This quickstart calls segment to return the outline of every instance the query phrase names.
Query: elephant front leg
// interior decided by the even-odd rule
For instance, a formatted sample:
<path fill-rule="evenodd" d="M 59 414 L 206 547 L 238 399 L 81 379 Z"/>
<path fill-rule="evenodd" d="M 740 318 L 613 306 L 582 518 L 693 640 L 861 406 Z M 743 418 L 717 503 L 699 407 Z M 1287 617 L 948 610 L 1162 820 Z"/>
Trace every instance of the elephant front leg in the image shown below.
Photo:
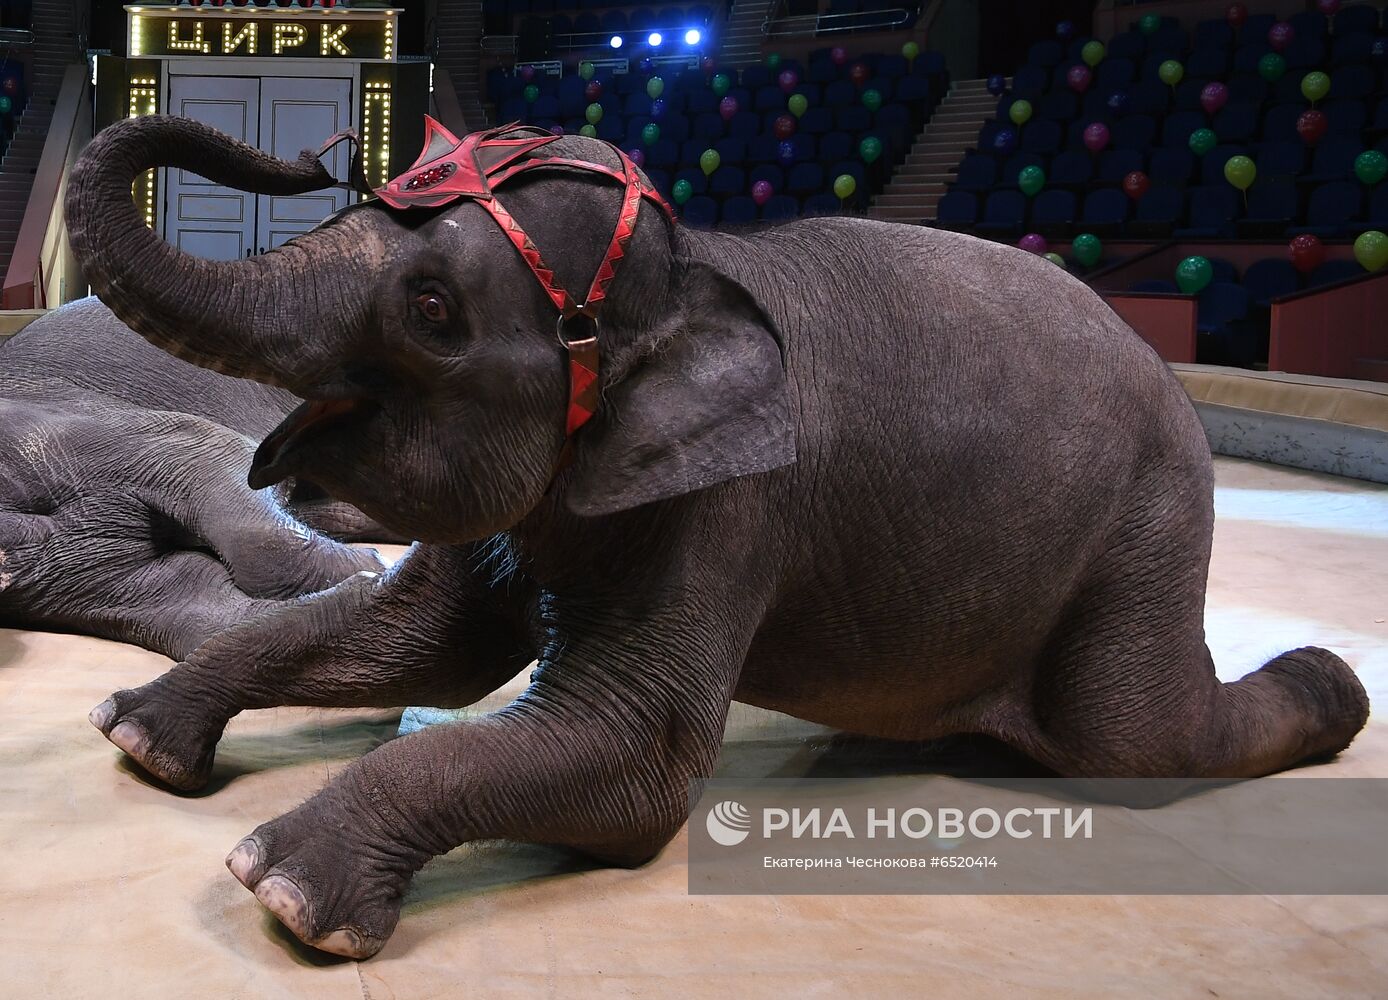
<path fill-rule="evenodd" d="M 433 727 L 393 741 L 368 754 L 301 807 L 259 827 L 237 845 L 226 860 L 230 871 L 301 940 L 319 949 L 359 959 L 377 953 L 393 931 L 410 878 L 428 859 L 472 840 L 503 839 L 567 846 L 619 865 L 649 861 L 687 820 L 691 782 L 702 783 L 711 773 L 719 747 L 732 685 L 731 669 L 711 674 L 665 659 L 632 674 L 608 670 L 540 677 L 512 706 L 492 716 Z"/>

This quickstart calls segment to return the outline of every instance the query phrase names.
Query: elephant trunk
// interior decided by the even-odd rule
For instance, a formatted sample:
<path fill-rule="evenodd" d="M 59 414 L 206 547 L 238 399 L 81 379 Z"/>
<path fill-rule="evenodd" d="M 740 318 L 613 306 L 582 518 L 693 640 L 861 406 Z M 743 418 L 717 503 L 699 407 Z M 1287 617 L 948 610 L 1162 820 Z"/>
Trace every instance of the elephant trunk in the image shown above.
<path fill-rule="evenodd" d="M 150 342 L 195 365 L 280 386 L 305 396 L 341 380 L 337 361 L 342 336 L 362 327 L 368 310 L 366 269 L 381 262 L 381 243 L 358 219 L 325 226 L 265 255 L 228 262 L 214 262 L 187 254 L 165 242 L 147 226 L 132 200 L 131 185 L 144 170 L 163 166 L 192 171 L 214 182 L 256 194 L 293 195 L 332 186 L 336 181 L 310 152 L 291 163 L 272 157 L 193 120 L 164 115 L 124 120 L 102 131 L 84 152 L 70 175 L 65 211 L 72 248 L 97 295 L 126 323 Z"/>

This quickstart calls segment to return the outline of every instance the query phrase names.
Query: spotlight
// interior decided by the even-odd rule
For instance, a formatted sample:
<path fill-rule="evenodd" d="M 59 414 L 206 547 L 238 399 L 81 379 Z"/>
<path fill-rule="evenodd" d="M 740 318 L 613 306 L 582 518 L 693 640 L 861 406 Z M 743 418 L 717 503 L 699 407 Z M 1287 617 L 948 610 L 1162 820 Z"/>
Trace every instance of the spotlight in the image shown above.
<path fill-rule="evenodd" d="M 647 39 L 648 45 L 652 47 L 658 47 L 662 44 L 663 38 L 659 32 L 651 32 Z"/>
<path fill-rule="evenodd" d="M 614 49 L 620 49 L 623 44 L 623 39 L 621 35 L 613 35 L 610 40 L 610 46 Z"/>
<path fill-rule="evenodd" d="M 684 38 L 685 44 L 692 46 L 699 44 L 701 40 L 702 36 L 700 31 L 696 29 L 690 29 L 685 32 Z"/>

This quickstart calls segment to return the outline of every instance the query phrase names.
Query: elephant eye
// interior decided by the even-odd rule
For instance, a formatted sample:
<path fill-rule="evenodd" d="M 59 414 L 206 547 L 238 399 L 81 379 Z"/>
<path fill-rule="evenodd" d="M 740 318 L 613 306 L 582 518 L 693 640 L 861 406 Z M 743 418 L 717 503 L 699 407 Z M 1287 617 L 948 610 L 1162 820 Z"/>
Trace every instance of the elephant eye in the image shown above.
<path fill-rule="evenodd" d="M 417 297 L 416 302 L 421 313 L 427 320 L 433 323 L 440 323 L 445 321 L 448 317 L 447 305 L 439 295 L 426 293 Z"/>

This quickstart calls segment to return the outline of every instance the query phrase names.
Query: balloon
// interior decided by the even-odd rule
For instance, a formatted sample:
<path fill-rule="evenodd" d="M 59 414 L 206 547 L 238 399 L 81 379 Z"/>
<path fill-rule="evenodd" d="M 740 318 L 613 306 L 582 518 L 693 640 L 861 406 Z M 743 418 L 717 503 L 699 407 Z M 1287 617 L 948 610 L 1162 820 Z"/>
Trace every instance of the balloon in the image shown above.
<path fill-rule="evenodd" d="M 1144 35 L 1152 35 L 1161 27 L 1161 19 L 1158 15 L 1152 14 L 1146 14 L 1139 20 L 1138 25 L 1140 32 Z"/>
<path fill-rule="evenodd" d="M 1066 77 L 1069 88 L 1077 94 L 1082 94 L 1088 89 L 1094 76 L 1088 66 L 1077 64 L 1067 71 Z"/>
<path fill-rule="evenodd" d="M 861 88 L 866 83 L 870 76 L 870 72 L 867 66 L 861 62 L 856 62 L 850 67 L 849 74 L 849 78 L 855 86 Z"/>
<path fill-rule="evenodd" d="M 673 199 L 677 205 L 683 205 L 689 200 L 693 193 L 692 185 L 686 180 L 681 179 L 675 182 L 672 189 L 672 193 Z"/>
<path fill-rule="evenodd" d="M 1213 271 L 1209 260 L 1203 256 L 1195 255 L 1183 259 L 1178 265 L 1175 272 L 1176 282 L 1181 291 L 1186 294 L 1197 294 L 1207 286 L 1213 277 Z"/>
<path fill-rule="evenodd" d="M 1129 98 L 1125 90 L 1116 90 L 1108 96 L 1106 103 L 1107 107 L 1116 114 L 1122 114 L 1126 109 Z"/>
<path fill-rule="evenodd" d="M 1325 248 L 1321 241 L 1316 236 L 1308 234 L 1295 236 L 1288 244 L 1288 250 L 1291 263 L 1296 270 L 1303 274 L 1308 274 L 1323 262 L 1325 254 Z"/>
<path fill-rule="evenodd" d="M 841 174 L 833 181 L 833 191 L 836 196 L 842 200 L 852 197 L 856 190 L 856 180 L 851 174 Z"/>
<path fill-rule="evenodd" d="M 585 118 L 589 124 L 594 125 L 598 124 L 603 118 L 603 109 L 601 105 L 597 103 L 590 103 L 585 110 Z"/>
<path fill-rule="evenodd" d="M 645 156 L 644 151 L 639 148 L 634 147 L 627 150 L 626 154 L 637 167 L 643 169 L 645 165 Z"/>
<path fill-rule="evenodd" d="M 1066 265 L 1063 257 L 1054 252 L 1047 252 L 1042 256 L 1047 260 L 1063 269 Z"/>
<path fill-rule="evenodd" d="M 1296 129 L 1299 135 L 1307 145 L 1315 145 L 1326 133 L 1328 129 L 1328 120 L 1324 113 L 1314 109 L 1303 112 L 1296 121 Z"/>
<path fill-rule="evenodd" d="M 1377 63 L 1381 63 L 1388 59 L 1388 40 L 1380 37 L 1374 40 L 1370 47 L 1369 53 L 1371 61 Z"/>
<path fill-rule="evenodd" d="M 12 110 L 13 104 L 10 98 L 7 96 L 0 95 L 0 115 L 4 115 L 9 114 Z"/>
<path fill-rule="evenodd" d="M 1267 39 L 1271 47 L 1278 52 L 1285 50 L 1295 38 L 1295 33 L 1290 24 L 1285 22 L 1277 22 L 1269 28 Z"/>
<path fill-rule="evenodd" d="M 650 74 L 653 70 L 655 65 L 652 59 L 648 56 L 643 58 L 638 62 L 638 67 L 641 73 L 646 74 Z"/>
<path fill-rule="evenodd" d="M 716 171 L 721 164 L 721 157 L 717 150 L 709 148 L 705 150 L 700 156 L 699 161 L 699 165 L 705 176 L 710 175 Z"/>
<path fill-rule="evenodd" d="M 1286 61 L 1284 57 L 1274 52 L 1264 54 L 1258 61 L 1258 74 L 1266 81 L 1271 83 L 1280 80 L 1287 70 Z"/>
<path fill-rule="evenodd" d="M 912 61 L 920 54 L 920 48 L 918 43 L 914 41 L 909 41 L 904 43 L 901 49 L 901 53 L 908 61 Z"/>
<path fill-rule="evenodd" d="M 701 59 L 700 66 L 706 76 L 711 75 L 716 67 L 716 62 L 713 56 L 706 56 Z"/>
<path fill-rule="evenodd" d="M 7 76 L 4 80 L 0 87 L 7 96 L 14 97 L 18 95 L 19 86 L 19 82 L 17 78 L 13 76 Z"/>
<path fill-rule="evenodd" d="M 1375 272 L 1388 265 L 1388 235 L 1379 230 L 1370 230 L 1363 233 L 1355 240 L 1354 249 L 1356 260 L 1368 271 Z"/>
<path fill-rule="evenodd" d="M 525 87 L 523 93 L 523 97 L 527 104 L 533 104 L 540 94 L 539 87 L 532 84 Z"/>
<path fill-rule="evenodd" d="M 1388 174 L 1388 156 L 1377 150 L 1368 150 L 1360 154 L 1354 161 L 1354 171 L 1357 178 L 1361 183 L 1371 186 L 1376 184 Z"/>
<path fill-rule="evenodd" d="M 603 93 L 603 87 L 601 82 L 595 80 L 588 83 L 585 88 L 585 98 L 590 102 L 594 102 L 600 100 Z"/>
<path fill-rule="evenodd" d="M 1011 153 L 1016 149 L 1018 138 L 1017 133 L 1011 128 L 1001 128 L 994 134 L 993 147 L 996 152 L 1003 153 Z"/>
<path fill-rule="evenodd" d="M 805 95 L 801 94 L 792 94 L 787 102 L 788 110 L 798 118 L 802 116 L 808 110 L 808 101 Z"/>
<path fill-rule="evenodd" d="M 1330 92 L 1330 80 L 1327 74 L 1319 71 L 1313 71 L 1305 75 L 1301 82 L 1301 90 L 1304 96 L 1313 103 L 1322 99 Z"/>
<path fill-rule="evenodd" d="M 756 205 L 763 206 L 772 196 L 774 192 L 771 183 L 765 180 L 759 180 L 753 184 L 751 191 L 751 196 Z"/>
<path fill-rule="evenodd" d="M 1062 20 L 1056 24 L 1056 37 L 1063 41 L 1067 41 L 1071 39 L 1075 32 L 1074 23 L 1068 20 Z"/>
<path fill-rule="evenodd" d="M 1045 238 L 1039 234 L 1035 233 L 1028 233 L 1019 239 L 1017 246 L 1029 252 L 1040 255 L 1045 254 L 1048 250 L 1048 244 Z"/>
<path fill-rule="evenodd" d="M 882 99 L 881 94 L 878 90 L 869 88 L 863 92 L 861 98 L 863 105 L 870 111 L 875 112 L 881 108 L 882 104 Z"/>
<path fill-rule="evenodd" d="M 729 96 L 724 96 L 719 103 L 719 113 L 724 121 L 730 121 L 737 113 L 739 109 L 739 104 L 736 98 Z"/>
<path fill-rule="evenodd" d="M 658 125 L 654 124 L 646 124 L 642 130 L 642 138 L 643 142 L 647 147 L 659 141 L 660 135 L 660 129 Z"/>
<path fill-rule="evenodd" d="M 1237 29 L 1241 27 L 1246 21 L 1248 16 L 1248 8 L 1242 3 L 1233 3 L 1226 9 L 1226 20 L 1232 28 Z"/>
<path fill-rule="evenodd" d="M 880 140 L 873 136 L 866 136 L 859 142 L 859 155 L 866 163 L 871 164 L 875 162 L 880 156 L 882 152 L 882 144 Z"/>
<path fill-rule="evenodd" d="M 1178 60 L 1167 60 L 1160 64 L 1158 71 L 1159 79 L 1164 83 L 1173 87 L 1181 81 L 1184 75 L 1184 67 Z"/>
<path fill-rule="evenodd" d="M 1319 12 L 1328 17 L 1333 17 L 1338 11 L 1341 5 L 1340 0 L 1317 0 L 1317 8 Z"/>
<path fill-rule="evenodd" d="M 1133 171 L 1124 176 L 1122 183 L 1123 189 L 1130 199 L 1137 200 L 1143 197 L 1150 188 L 1150 181 L 1147 175 L 1141 171 Z"/>
<path fill-rule="evenodd" d="M 726 94 L 730 87 L 731 82 L 728 76 L 723 73 L 718 73 L 713 76 L 711 83 L 711 88 L 715 94 L 720 97 Z"/>
<path fill-rule="evenodd" d="M 788 69 L 783 71 L 779 74 L 778 81 L 779 86 L 782 92 L 788 95 L 792 93 L 799 84 L 800 80 L 799 75 L 793 70 Z"/>
<path fill-rule="evenodd" d="M 1032 106 L 1027 100 L 1016 100 L 1011 105 L 1009 109 L 1009 117 L 1012 122 L 1019 126 L 1024 124 L 1032 117 Z"/>
<path fill-rule="evenodd" d="M 1041 190 L 1045 182 L 1045 173 L 1039 166 L 1032 165 L 1024 168 L 1018 174 L 1018 185 L 1022 192 L 1029 197 L 1033 196 Z"/>
<path fill-rule="evenodd" d="M 520 68 L 519 74 L 524 82 L 528 82 L 532 81 L 536 75 L 536 71 L 534 65 L 526 65 Z"/>
<path fill-rule="evenodd" d="M 777 139 L 782 140 L 788 140 L 795 134 L 797 126 L 797 121 L 792 115 L 779 115 L 775 120 L 773 126 L 773 132 Z"/>
<path fill-rule="evenodd" d="M 1219 111 L 1228 102 L 1229 92 L 1227 86 L 1220 82 L 1211 82 L 1202 88 L 1199 99 L 1202 107 L 1208 114 L 1213 115 Z"/>
<path fill-rule="evenodd" d="M 1192 132 L 1188 141 L 1189 148 L 1196 156 L 1203 156 L 1217 145 L 1217 137 L 1211 129 L 1201 128 Z"/>
<path fill-rule="evenodd" d="M 830 60 L 837 66 L 843 66 L 847 60 L 847 53 L 844 48 L 836 46 L 830 50 Z"/>
<path fill-rule="evenodd" d="M 550 130 L 551 135 L 562 136 L 566 134 L 564 127 L 561 125 L 555 124 Z"/>
<path fill-rule="evenodd" d="M 1256 178 L 1256 167 L 1253 161 L 1249 157 L 1241 155 L 1229 157 L 1224 166 L 1224 175 L 1230 184 L 1242 191 L 1247 191 Z"/>
<path fill-rule="evenodd" d="M 1102 244 L 1098 237 L 1091 233 L 1081 233 L 1072 240 L 1072 251 L 1077 261 L 1086 268 L 1091 268 L 1098 263 L 1102 256 Z"/>
<path fill-rule="evenodd" d="M 594 63 L 585 60 L 579 63 L 578 71 L 579 76 L 586 81 L 592 79 L 595 71 Z"/>
<path fill-rule="evenodd" d="M 765 60 L 765 65 L 773 71 L 777 70 L 781 63 L 781 56 L 775 52 L 771 52 L 766 55 Z"/>
<path fill-rule="evenodd" d="M 794 144 L 788 140 L 783 140 L 778 143 L 778 162 L 783 166 L 788 166 L 794 162 L 796 154 Z"/>
<path fill-rule="evenodd" d="M 586 137 L 593 138 L 597 138 L 597 132 L 595 126 L 591 124 L 586 124 L 580 127 L 579 133 Z"/>
<path fill-rule="evenodd" d="M 999 74 L 993 74 L 988 77 L 986 86 L 989 93 L 994 96 L 1000 96 L 1005 91 L 1006 87 L 1005 77 Z"/>
<path fill-rule="evenodd" d="M 1106 148 L 1110 140 L 1110 133 L 1108 127 L 1104 124 L 1097 121 L 1087 126 L 1083 131 L 1082 137 L 1085 147 L 1092 153 L 1097 153 Z"/>
<path fill-rule="evenodd" d="M 646 87 L 647 96 L 653 99 L 659 98 L 662 94 L 664 89 L 663 79 L 657 75 L 647 80 Z"/>
<path fill-rule="evenodd" d="M 661 97 L 652 101 L 650 112 L 652 118 L 658 120 L 663 119 L 666 109 L 666 103 Z"/>
<path fill-rule="evenodd" d="M 1106 54 L 1106 48 L 1103 43 L 1096 40 L 1091 40 L 1084 45 L 1081 50 L 1081 57 L 1084 63 L 1091 68 L 1097 66 L 1104 58 Z"/>

